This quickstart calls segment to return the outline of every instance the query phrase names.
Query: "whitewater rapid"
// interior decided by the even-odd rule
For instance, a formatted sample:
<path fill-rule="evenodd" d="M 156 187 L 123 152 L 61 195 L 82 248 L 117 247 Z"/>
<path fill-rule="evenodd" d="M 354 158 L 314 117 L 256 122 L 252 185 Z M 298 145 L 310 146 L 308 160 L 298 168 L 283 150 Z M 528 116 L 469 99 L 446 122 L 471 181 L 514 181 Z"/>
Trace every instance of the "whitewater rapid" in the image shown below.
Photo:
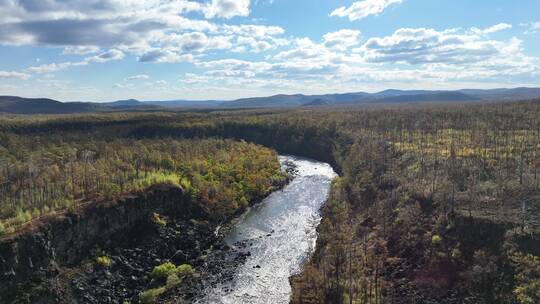
<path fill-rule="evenodd" d="M 266 303 L 272 304 L 289 303 L 291 288 L 289 281 L 289 277 L 301 271 L 304 264 L 314 249 L 317 237 L 316 228 L 321 220 L 320 209 L 328 197 L 331 183 L 336 174 L 330 165 L 312 160 L 291 156 L 279 156 L 283 168 L 286 162 L 292 162 L 296 166 L 297 175 L 286 187 L 273 193 L 243 216 L 226 237 L 227 244 L 232 247 L 247 244 L 245 250 L 249 250 L 250 255 L 245 262 L 236 269 L 232 280 L 208 286 L 204 291 L 204 297 L 198 300 L 197 303 L 235 304 Z"/>

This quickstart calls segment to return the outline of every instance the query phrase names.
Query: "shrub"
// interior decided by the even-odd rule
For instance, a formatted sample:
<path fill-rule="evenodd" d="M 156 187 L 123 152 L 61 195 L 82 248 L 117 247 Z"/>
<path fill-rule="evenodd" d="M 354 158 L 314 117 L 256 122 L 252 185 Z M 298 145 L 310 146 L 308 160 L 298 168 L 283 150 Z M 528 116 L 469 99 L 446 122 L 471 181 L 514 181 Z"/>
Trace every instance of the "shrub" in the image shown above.
<path fill-rule="evenodd" d="M 2 234 L 6 233 L 6 229 L 4 225 L 0 222 L 0 235 L 4 235 Z"/>
<path fill-rule="evenodd" d="M 460 248 L 454 248 L 452 251 L 451 256 L 456 259 L 458 259 L 462 257 L 462 254 L 460 250 L 458 249 Z"/>
<path fill-rule="evenodd" d="M 110 183 L 106 185 L 104 191 L 103 191 L 105 196 L 107 199 L 111 199 L 120 194 L 121 190 L 121 189 L 119 185 Z"/>
<path fill-rule="evenodd" d="M 173 264 L 169 262 L 165 263 L 155 267 L 154 268 L 150 275 L 153 279 L 166 279 L 169 275 L 178 273 L 177 272 L 177 267 Z"/>
<path fill-rule="evenodd" d="M 536 280 L 531 280 L 531 282 L 521 285 L 517 286 L 513 292 L 517 299 L 520 304 L 532 304 L 539 303 L 540 299 L 540 279 Z"/>
<path fill-rule="evenodd" d="M 177 267 L 177 274 L 182 278 L 186 276 L 191 275 L 194 273 L 194 270 L 192 266 L 187 264 L 184 264 Z"/>
<path fill-rule="evenodd" d="M 153 217 L 152 219 L 154 223 L 158 225 L 163 227 L 167 225 L 167 222 L 157 213 L 153 213 Z"/>
<path fill-rule="evenodd" d="M 96 262 L 99 266 L 106 267 L 110 267 L 112 263 L 112 262 L 109 257 L 105 256 L 100 256 L 96 258 Z"/>
<path fill-rule="evenodd" d="M 16 224 L 23 224 L 27 222 L 32 220 L 32 216 L 30 212 L 31 211 L 26 211 L 18 210 L 14 221 L 15 221 Z"/>
<path fill-rule="evenodd" d="M 132 182 L 133 187 L 136 189 L 144 189 L 150 186 L 157 184 L 168 184 L 172 185 L 179 186 L 179 178 L 177 174 L 160 171 L 153 171 L 151 172 L 147 172 L 144 177 L 141 178 Z"/>
<path fill-rule="evenodd" d="M 156 300 L 158 296 L 162 294 L 166 291 L 166 287 L 159 287 L 161 288 L 150 289 L 139 294 L 139 299 L 140 303 L 145 304 L 150 304 L 155 303 Z"/>
<path fill-rule="evenodd" d="M 166 288 L 169 289 L 180 284 L 181 282 L 181 281 L 180 277 L 176 274 L 172 274 L 168 276 L 166 282 Z"/>
<path fill-rule="evenodd" d="M 443 238 L 439 235 L 436 234 L 432 236 L 432 244 L 435 245 L 439 245 L 437 244 L 441 243 L 442 239 Z"/>
<path fill-rule="evenodd" d="M 66 210 L 68 214 L 77 214 L 79 209 L 79 205 L 75 203 L 76 202 L 70 200 L 66 200 L 65 203 Z"/>
<path fill-rule="evenodd" d="M 177 266 L 169 262 L 156 266 L 153 270 L 150 275 L 154 279 L 168 279 L 172 275 L 177 275 L 180 279 L 186 277 L 184 276 L 190 275 L 194 273 L 194 270 L 191 265 L 185 264 Z"/>

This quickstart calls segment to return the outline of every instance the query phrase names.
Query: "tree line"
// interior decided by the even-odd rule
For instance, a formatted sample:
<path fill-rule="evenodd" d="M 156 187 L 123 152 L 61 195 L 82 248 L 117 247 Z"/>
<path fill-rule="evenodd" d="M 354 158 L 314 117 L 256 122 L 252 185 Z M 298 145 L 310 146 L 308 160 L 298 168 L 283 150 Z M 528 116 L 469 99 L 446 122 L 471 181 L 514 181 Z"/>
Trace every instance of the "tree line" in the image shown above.
<path fill-rule="evenodd" d="M 242 141 L 220 139 L 137 139 L 115 136 L 103 129 L 90 136 L 85 132 L 40 132 L 23 136 L 8 132 L 0 134 L 0 213 L 2 233 L 13 232 L 18 226 L 39 217 L 60 211 L 76 209 L 78 205 L 93 199 L 112 199 L 121 194 L 141 191 L 156 183 L 170 183 L 180 186 L 195 200 L 206 208 L 214 221 L 222 221 L 247 207 L 249 203 L 263 197 L 285 180 L 285 174 L 281 172 L 276 153 L 269 149 Z"/>

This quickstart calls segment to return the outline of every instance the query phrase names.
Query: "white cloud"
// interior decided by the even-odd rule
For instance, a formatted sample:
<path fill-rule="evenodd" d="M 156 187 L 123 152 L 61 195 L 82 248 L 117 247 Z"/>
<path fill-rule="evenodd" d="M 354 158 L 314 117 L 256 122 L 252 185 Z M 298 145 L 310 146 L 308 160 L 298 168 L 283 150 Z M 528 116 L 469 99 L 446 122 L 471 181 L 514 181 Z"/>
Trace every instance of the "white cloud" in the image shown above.
<path fill-rule="evenodd" d="M 229 19 L 236 16 L 249 16 L 249 10 L 250 0 L 213 0 L 210 4 L 206 6 L 205 11 L 205 16 L 208 18 L 212 18 L 216 17 Z"/>
<path fill-rule="evenodd" d="M 379 38 L 371 38 L 360 48 L 355 51 L 362 53 L 366 60 L 373 62 L 385 62 L 415 64 L 435 63 L 460 64 L 485 61 L 499 55 L 510 45 L 508 41 L 487 40 L 478 35 L 472 34 L 459 34 L 444 32 L 439 32 L 433 29 L 419 28 L 403 28 L 396 31 L 390 36 Z"/>
<path fill-rule="evenodd" d="M 325 46 L 329 48 L 333 48 L 341 50 L 344 50 L 359 43 L 359 37 L 361 32 L 357 30 L 347 29 L 343 29 L 338 31 L 325 34 L 323 37 Z"/>
<path fill-rule="evenodd" d="M 161 49 L 165 48 L 179 53 L 183 53 L 200 52 L 206 49 L 209 43 L 209 39 L 207 35 L 203 33 L 199 32 L 188 32 L 190 33 L 176 34 L 171 34 L 166 36 L 159 40 L 159 44 L 162 46 Z"/>
<path fill-rule="evenodd" d="M 242 53 L 248 51 L 256 53 L 265 51 L 289 44 L 287 39 L 279 38 L 275 37 L 281 35 L 286 31 L 283 28 L 276 26 L 252 25 L 247 24 L 243 25 L 223 25 L 220 32 L 224 35 L 229 35 L 229 41 L 233 42 L 230 46 L 234 52 Z M 237 39 L 231 39 L 235 37 Z"/>
<path fill-rule="evenodd" d="M 343 6 L 338 8 L 332 12 L 331 12 L 330 16 L 347 17 L 351 21 L 362 19 L 371 15 L 377 15 L 381 13 L 389 6 L 393 4 L 401 3 L 404 0 L 365 0 L 354 2 L 351 6 L 347 7 Z"/>
<path fill-rule="evenodd" d="M 42 65 L 29 67 L 27 70 L 28 72 L 41 74 L 46 73 L 51 73 L 55 72 L 72 67 L 87 65 L 89 63 L 86 61 L 82 61 L 78 62 L 70 62 L 56 63 L 44 64 Z"/>
<path fill-rule="evenodd" d="M 222 27 L 222 32 L 225 34 L 232 34 L 244 36 L 261 37 L 267 37 L 279 35 L 283 34 L 285 31 L 282 27 L 276 26 L 254 25 L 246 25 L 248 24 L 240 25 L 230 25 L 224 24 Z"/>
<path fill-rule="evenodd" d="M 151 62 L 166 63 L 189 62 L 193 62 L 193 57 L 191 54 L 187 54 L 181 55 L 173 51 L 168 50 L 154 49 L 156 50 L 151 50 L 141 55 L 138 59 L 139 62 Z"/>
<path fill-rule="evenodd" d="M 249 49 L 253 52 L 262 52 L 276 47 L 266 41 L 261 40 L 259 41 L 252 37 L 249 37 L 241 36 L 239 37 L 238 37 L 235 44 L 235 49 L 232 51 L 240 52 L 240 53 L 244 52 L 248 49 Z"/>
<path fill-rule="evenodd" d="M 0 71 L 0 79 L 9 79 L 26 80 L 30 78 L 31 77 L 30 75 L 26 73 L 16 72 Z"/>
<path fill-rule="evenodd" d="M 439 31 L 417 27 L 416 29 L 401 29 L 389 36 L 371 38 L 361 45 L 358 38 L 360 33 L 354 30 L 343 30 L 324 35 L 319 43 L 307 38 L 294 39 L 289 47 L 272 56 L 267 56 L 265 61 L 250 61 L 230 59 L 206 62 L 196 61 L 197 67 L 205 70 L 202 75 L 196 74 L 186 75 L 181 83 L 209 88 L 215 84 L 230 85 L 247 90 L 254 88 L 271 88 L 282 91 L 290 89 L 303 90 L 308 87 L 312 90 L 331 88 L 335 90 L 376 83 L 380 86 L 396 86 L 426 84 L 437 84 L 443 87 L 459 86 L 458 83 L 469 83 L 535 75 L 540 75 L 539 60 L 524 54 L 521 40 L 514 38 L 507 40 L 491 40 L 483 34 L 476 34 L 469 30 L 452 29 Z M 503 27 L 498 26 L 487 30 L 492 32 Z"/>
<path fill-rule="evenodd" d="M 277 26 L 242 24 L 218 24 L 207 20 L 186 18 L 185 13 L 200 13 L 203 18 L 229 18 L 249 15 L 250 0 L 205 0 L 201 1 L 185 0 L 98 0 L 94 1 L 80 0 L 50 0 L 44 1 L 25 0 L 21 1 L 8 1 L 4 6 L 0 6 L 0 45 L 5 44 L 51 46 L 61 46 L 65 55 L 82 55 L 95 54 L 101 49 L 115 49 L 125 54 L 132 54 L 142 62 L 181 62 L 192 61 L 195 56 L 203 55 L 213 50 L 261 52 L 287 45 L 289 41 L 279 36 L 284 34 L 284 29 Z M 60 70 L 72 66 L 86 65 L 90 62 L 101 62 L 99 57 L 87 62 L 73 62 L 61 64 L 52 64 L 44 68 L 50 71 Z"/>
<path fill-rule="evenodd" d="M 513 28 L 511 24 L 504 23 L 500 23 L 484 29 L 479 29 L 475 27 L 471 28 L 471 31 L 476 34 L 480 35 L 484 35 L 494 33 L 496 32 L 505 30 Z"/>
<path fill-rule="evenodd" d="M 202 62 L 196 62 L 196 65 L 203 68 L 214 69 L 244 70 L 251 71 L 265 71 L 271 68 L 273 64 L 266 62 L 262 61 L 258 62 L 241 60 L 237 59 L 221 59 L 223 60 L 218 60 Z"/>
<path fill-rule="evenodd" d="M 123 59 L 125 55 L 122 51 L 116 49 L 112 49 L 110 50 L 102 53 L 98 55 L 86 58 L 85 61 L 89 63 L 92 62 L 96 62 L 101 63 L 110 61 L 119 60 Z"/>
<path fill-rule="evenodd" d="M 99 0 L 95 1 L 79 0 L 49 0 L 45 1 L 25 0 L 23 1 L 8 1 L 0 5 L 0 44 L 63 46 L 65 54 L 83 55 L 97 52 L 100 48 L 109 49 L 113 48 L 132 51 L 147 51 L 152 48 L 162 48 L 161 42 L 170 42 L 174 36 L 191 35 L 191 40 L 204 39 L 203 32 L 217 34 L 233 30 L 254 31 L 250 36 L 256 35 L 261 31 L 274 31 L 280 28 L 272 27 L 241 25 L 223 27 L 205 20 L 189 19 L 182 15 L 188 12 L 198 12 L 208 18 L 231 18 L 235 16 L 248 16 L 250 0 L 208 0 L 204 2 L 185 0 Z M 202 41 L 195 42 L 193 48 L 198 49 L 196 45 Z M 182 47 L 189 49 L 188 43 Z"/>
<path fill-rule="evenodd" d="M 169 83 L 167 81 L 163 80 L 158 80 L 156 81 L 152 83 L 151 82 L 151 86 L 156 87 L 160 87 L 167 86 Z"/>
<path fill-rule="evenodd" d="M 84 60 L 73 62 L 53 63 L 30 67 L 26 70 L 27 72 L 43 74 L 44 73 L 50 73 L 69 68 L 74 67 L 81 66 L 85 66 L 91 63 L 102 63 L 115 60 L 119 60 L 124 58 L 124 52 L 114 49 L 110 50 L 94 56 L 85 58 Z"/>
<path fill-rule="evenodd" d="M 182 78 L 177 81 L 183 84 L 190 85 L 198 84 L 207 83 L 212 80 L 212 78 L 207 76 L 195 74 L 193 73 L 186 73 L 183 78 Z"/>
<path fill-rule="evenodd" d="M 8 1 L 0 6 L 0 45 L 29 45 L 63 47 L 63 55 L 82 55 L 96 54 L 102 49 L 117 50 L 112 59 L 118 59 L 126 54 L 132 54 L 141 62 L 191 62 L 195 56 L 204 56 L 213 50 L 257 52 L 266 51 L 287 45 L 290 41 L 280 36 L 284 34 L 284 29 L 277 26 L 242 24 L 229 25 L 202 19 L 193 19 L 198 14 L 203 18 L 218 18 L 229 19 L 236 16 L 249 16 L 250 0 L 145 0 L 97 0 L 93 1 L 81 0 L 48 0 L 44 1 L 22 0 L 20 1 Z M 30 71 L 47 71 L 51 72 L 75 66 L 87 65 L 92 62 L 103 62 L 110 59 L 97 56 L 78 61 L 32 67 Z M 185 13 L 191 13 L 188 19 Z"/>
<path fill-rule="evenodd" d="M 283 51 L 274 56 L 273 59 L 280 61 L 289 60 L 299 60 L 316 59 L 318 58 L 331 56 L 334 54 L 323 45 L 318 44 L 307 38 L 299 38 L 294 41 L 293 48 Z"/>
<path fill-rule="evenodd" d="M 64 69 L 126 58 L 136 58 L 139 62 L 164 63 L 186 62 L 192 64 L 192 73 L 187 74 L 179 81 L 205 96 L 211 90 L 218 92 L 235 90 L 243 95 L 252 93 L 294 90 L 342 90 L 360 87 L 370 83 L 392 84 L 449 83 L 512 79 L 514 75 L 537 78 L 540 74 L 538 60 L 525 54 L 522 41 L 516 38 L 504 39 L 490 34 L 511 28 L 510 24 L 501 23 L 485 28 L 436 30 L 422 28 L 397 30 L 387 36 L 364 38 L 358 29 L 343 29 L 312 39 L 285 35 L 285 29 L 279 26 L 255 24 L 241 24 L 246 18 L 229 19 L 238 16 L 248 16 L 250 12 L 249 0 L 60 0 L 7 0 L 0 7 L 0 44 L 51 46 L 66 55 L 81 56 L 66 62 L 43 64 L 39 63 L 21 72 L 0 72 L 0 78 L 25 79 L 33 73 L 50 73 Z M 402 0 L 354 0 L 350 5 L 336 9 L 331 15 L 356 20 L 381 13 L 391 5 L 403 2 Z M 150 88 L 175 93 L 172 86 L 142 74 L 120 79 L 116 87 L 126 89 Z M 523 29 L 540 31 L 540 24 L 527 23 Z M 242 52 L 263 54 L 246 56 L 237 54 Z M 251 20 L 256 23 L 265 23 L 269 20 Z M 227 59 L 233 57 L 254 60 Z"/>
<path fill-rule="evenodd" d="M 65 48 L 64 49 L 62 53 L 62 54 L 67 55 L 85 55 L 89 54 L 96 53 L 100 50 L 99 47 L 93 46 L 69 46 Z"/>
<path fill-rule="evenodd" d="M 138 74 L 140 75 L 136 75 L 125 78 L 125 81 L 131 81 L 142 80 L 146 80 L 150 78 L 151 77 L 145 74 Z"/>
<path fill-rule="evenodd" d="M 523 33 L 527 35 L 531 34 L 535 34 L 540 32 L 540 20 L 539 22 L 525 23 L 519 24 L 522 26 L 527 27 L 527 30 Z"/>

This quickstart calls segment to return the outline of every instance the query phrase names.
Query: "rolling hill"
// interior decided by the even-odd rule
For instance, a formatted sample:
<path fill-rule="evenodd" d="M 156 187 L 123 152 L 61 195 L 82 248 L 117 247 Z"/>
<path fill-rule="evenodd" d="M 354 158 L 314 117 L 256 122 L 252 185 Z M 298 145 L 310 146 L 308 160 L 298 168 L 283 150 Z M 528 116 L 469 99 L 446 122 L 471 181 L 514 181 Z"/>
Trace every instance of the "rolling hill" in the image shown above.
<path fill-rule="evenodd" d="M 432 103 L 460 103 L 490 101 L 510 101 L 540 99 L 540 88 L 517 88 L 513 89 L 492 89 L 486 90 L 468 89 L 453 91 L 405 90 L 398 90 L 392 89 L 374 93 L 359 92 L 338 94 L 308 95 L 301 94 L 287 95 L 282 94 L 265 97 L 244 98 L 230 101 L 210 100 L 186 100 L 142 101 L 131 99 L 103 103 L 81 102 L 64 102 L 43 98 L 27 98 L 12 96 L 0 96 L 0 112 L 19 114 L 61 114 L 106 111 L 133 111 L 171 109 L 228 109 L 251 108 L 274 108 L 336 106 L 371 104 Z"/>
<path fill-rule="evenodd" d="M 92 103 L 83 103 L 77 102 L 69 103 L 65 103 L 50 99 L 42 98 L 26 98 L 11 96 L 0 96 L 0 112 L 19 114 L 62 114 L 86 112 L 98 111 L 102 106 Z"/>

